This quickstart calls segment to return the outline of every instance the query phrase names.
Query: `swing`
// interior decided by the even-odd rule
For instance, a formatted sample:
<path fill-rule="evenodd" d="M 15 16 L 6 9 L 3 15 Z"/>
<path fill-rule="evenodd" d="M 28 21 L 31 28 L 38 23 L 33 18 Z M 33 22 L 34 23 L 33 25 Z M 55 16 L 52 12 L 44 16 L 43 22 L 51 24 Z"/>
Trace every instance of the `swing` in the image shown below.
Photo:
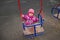
<path fill-rule="evenodd" d="M 41 14 L 43 14 L 42 7 L 42 0 L 40 0 L 40 7 L 41 5 L 40 13 L 38 15 L 39 22 L 34 24 L 28 25 L 30 26 L 25 25 L 24 21 L 22 24 L 23 28 L 23 34 L 27 37 L 34 37 L 42 35 L 44 32 L 44 30 L 42 26 L 43 25 L 43 21 L 44 15 Z M 20 13 L 20 18 L 22 14 L 21 3 L 20 5 L 20 0 L 18 0 L 18 6 Z"/>
<path fill-rule="evenodd" d="M 60 20 L 60 4 L 57 4 L 56 6 L 52 8 L 51 12 L 53 16 L 54 17 Z"/>

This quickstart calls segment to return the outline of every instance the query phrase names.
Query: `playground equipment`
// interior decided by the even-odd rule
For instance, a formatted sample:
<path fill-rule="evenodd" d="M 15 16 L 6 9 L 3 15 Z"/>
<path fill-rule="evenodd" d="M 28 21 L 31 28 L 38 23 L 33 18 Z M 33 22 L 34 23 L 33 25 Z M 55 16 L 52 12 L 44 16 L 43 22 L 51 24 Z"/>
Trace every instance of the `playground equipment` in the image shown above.
<path fill-rule="evenodd" d="M 23 30 L 23 34 L 27 37 L 32 38 L 30 37 L 35 37 L 43 34 L 44 33 L 44 29 L 42 25 L 43 25 L 44 15 L 43 16 L 43 11 L 42 0 L 40 0 L 40 3 L 41 9 L 39 10 L 38 19 L 39 20 L 38 23 L 35 23 L 27 26 L 27 24 L 26 26 L 24 22 L 22 22 Z M 22 11 L 21 7 L 20 0 L 18 0 L 18 7 L 20 12 L 20 16 L 22 19 Z"/>
<path fill-rule="evenodd" d="M 57 4 L 56 6 L 52 8 L 51 12 L 53 16 L 54 17 L 58 19 L 60 19 L 60 4 Z"/>

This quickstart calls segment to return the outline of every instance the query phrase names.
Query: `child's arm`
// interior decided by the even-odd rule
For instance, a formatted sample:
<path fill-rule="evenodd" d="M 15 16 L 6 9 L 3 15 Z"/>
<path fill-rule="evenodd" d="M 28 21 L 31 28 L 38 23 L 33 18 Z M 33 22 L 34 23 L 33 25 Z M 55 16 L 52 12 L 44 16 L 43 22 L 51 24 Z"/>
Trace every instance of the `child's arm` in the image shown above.
<path fill-rule="evenodd" d="M 29 19 L 28 15 L 22 15 L 22 19 L 26 21 L 27 20 Z"/>
<path fill-rule="evenodd" d="M 33 20 L 34 22 L 38 22 L 38 18 L 36 17 L 34 17 Z"/>
<path fill-rule="evenodd" d="M 22 14 L 22 18 L 24 22 L 26 20 L 25 15 Z"/>

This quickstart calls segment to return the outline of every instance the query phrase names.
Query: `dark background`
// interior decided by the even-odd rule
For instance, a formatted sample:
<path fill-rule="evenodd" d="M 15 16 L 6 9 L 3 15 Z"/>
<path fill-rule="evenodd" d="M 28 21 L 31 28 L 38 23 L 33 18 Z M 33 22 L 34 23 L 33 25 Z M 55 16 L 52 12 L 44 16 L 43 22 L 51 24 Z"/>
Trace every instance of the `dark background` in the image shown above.
<path fill-rule="evenodd" d="M 21 22 L 19 14 L 20 14 L 18 8 L 17 0 L 0 0 L 0 40 L 35 40 L 33 39 L 24 38 L 23 34 L 21 33 L 23 33 L 22 30 L 22 22 Z M 60 20 L 56 19 L 53 17 L 52 16 L 51 12 L 51 8 L 56 4 L 60 2 L 59 0 L 52 0 L 54 1 L 48 0 L 43 0 L 43 9 L 45 17 L 44 25 L 43 26 L 45 30 L 44 35 L 37 37 L 36 40 L 60 40 Z M 35 15 L 37 15 L 39 8 L 40 10 L 40 6 L 39 2 L 41 1 L 37 0 L 21 0 L 21 4 L 22 8 L 24 14 L 26 14 L 29 8 L 31 8 L 35 9 Z"/>

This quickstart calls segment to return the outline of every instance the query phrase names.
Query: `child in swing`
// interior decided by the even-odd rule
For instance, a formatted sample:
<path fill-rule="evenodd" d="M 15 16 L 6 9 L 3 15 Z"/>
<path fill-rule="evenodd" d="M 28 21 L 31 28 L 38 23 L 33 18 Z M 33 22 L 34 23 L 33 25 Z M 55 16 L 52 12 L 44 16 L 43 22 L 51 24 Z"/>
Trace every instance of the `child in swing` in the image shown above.
<path fill-rule="evenodd" d="M 23 22 L 27 25 L 31 25 L 38 22 L 39 21 L 37 17 L 34 16 L 34 9 L 30 9 L 29 8 L 28 13 L 27 15 L 22 15 L 22 17 L 25 22 Z M 34 34 L 34 27 L 32 26 L 33 27 L 28 27 L 27 29 L 27 26 L 24 32 L 24 34 L 29 35 L 30 34 Z M 43 28 L 38 27 L 36 28 L 37 32 L 37 33 L 43 31 L 44 31 Z"/>
<path fill-rule="evenodd" d="M 32 8 L 28 10 L 28 14 L 26 15 L 22 15 L 22 17 L 25 22 L 23 22 L 27 25 L 30 25 L 34 23 L 38 22 L 38 18 L 34 16 L 34 8 L 33 10 Z"/>

